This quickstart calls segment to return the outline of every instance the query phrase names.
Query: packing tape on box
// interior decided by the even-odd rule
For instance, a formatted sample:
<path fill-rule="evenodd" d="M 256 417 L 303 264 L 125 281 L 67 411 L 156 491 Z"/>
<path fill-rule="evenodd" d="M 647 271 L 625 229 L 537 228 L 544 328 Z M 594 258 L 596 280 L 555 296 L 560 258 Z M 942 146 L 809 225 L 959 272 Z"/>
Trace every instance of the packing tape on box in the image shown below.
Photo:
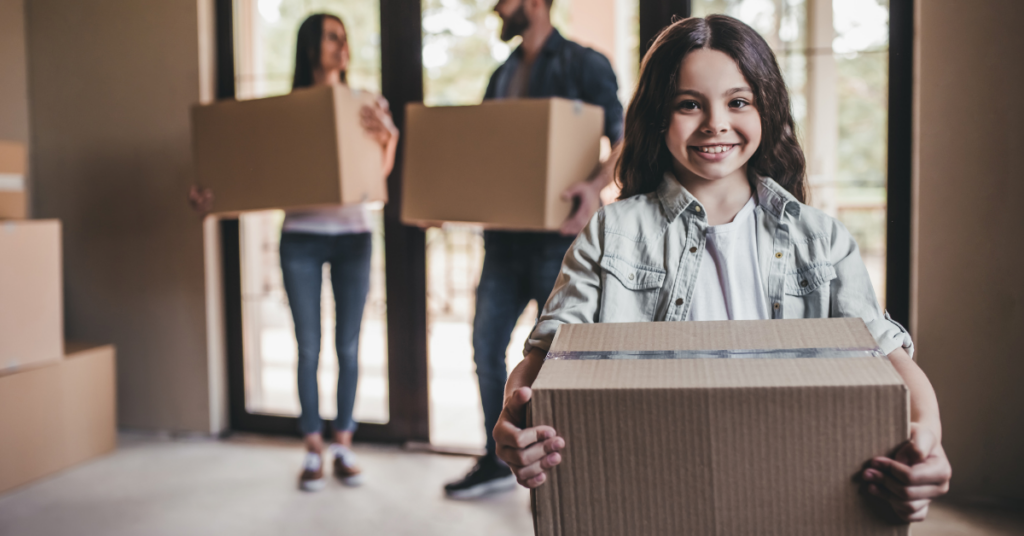
<path fill-rule="evenodd" d="M 663 359 L 755 359 L 770 358 L 783 359 L 806 358 L 836 358 L 887 357 L 879 348 L 868 348 L 819 348 L 771 349 L 712 350 L 641 351 L 569 351 L 549 352 L 545 358 L 547 360 L 600 360 L 605 359 L 628 360 Z"/>

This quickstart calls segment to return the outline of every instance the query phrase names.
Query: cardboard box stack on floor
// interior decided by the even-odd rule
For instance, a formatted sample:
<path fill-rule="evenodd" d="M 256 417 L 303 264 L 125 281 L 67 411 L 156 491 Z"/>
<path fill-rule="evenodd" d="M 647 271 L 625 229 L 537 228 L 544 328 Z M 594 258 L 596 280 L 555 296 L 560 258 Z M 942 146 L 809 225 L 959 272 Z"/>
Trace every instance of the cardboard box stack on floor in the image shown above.
<path fill-rule="evenodd" d="M 193 147 L 198 183 L 214 192 L 213 211 L 217 213 L 235 213 L 254 210 L 311 208 L 367 202 L 382 202 L 387 200 L 386 182 L 382 174 L 383 150 L 379 143 L 364 130 L 360 123 L 360 109 L 375 102 L 377 96 L 342 86 L 301 89 L 284 96 L 244 101 L 227 101 L 195 106 L 192 111 Z"/>
<path fill-rule="evenodd" d="M 888 454 L 909 435 L 909 400 L 907 388 L 859 318 L 761 321 L 562 325 L 534 384 L 529 417 L 534 425 L 552 425 L 566 441 L 563 459 L 533 496 L 536 533 L 543 536 L 635 534 L 906 535 L 909 526 L 888 524 L 873 513 L 853 479 L 869 458 Z"/>
<path fill-rule="evenodd" d="M 588 179 L 598 167 L 604 115 L 601 107 L 558 98 L 488 101 L 478 106 L 428 107 L 417 104 L 408 104 L 404 132 L 402 220 L 407 224 L 420 225 L 441 222 L 462 222 L 480 224 L 489 228 L 517 230 L 557 230 L 573 209 L 573 202 L 562 200 L 561 195 L 570 185 Z"/>
<path fill-rule="evenodd" d="M 114 346 L 64 345 L 61 221 L 13 219 L 25 217 L 23 197 L 20 210 L 0 213 L 0 256 L 0 460 L 0 493 L 114 449 L 116 437 Z M 15 145 L 0 141 L 0 166 L 4 148 Z M 3 191 L 0 187 L 0 210 L 4 210 Z M 22 146 L 17 151 L 24 162 L 24 150 Z"/>

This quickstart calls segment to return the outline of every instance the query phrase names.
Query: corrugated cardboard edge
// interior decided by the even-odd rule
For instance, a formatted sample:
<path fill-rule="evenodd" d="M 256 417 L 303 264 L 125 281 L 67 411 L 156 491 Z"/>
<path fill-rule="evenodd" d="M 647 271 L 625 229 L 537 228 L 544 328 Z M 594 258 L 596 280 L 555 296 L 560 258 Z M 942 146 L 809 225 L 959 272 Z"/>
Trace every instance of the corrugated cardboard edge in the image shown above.
<path fill-rule="evenodd" d="M 572 185 L 589 179 L 600 167 L 600 140 L 603 135 L 604 111 L 602 107 L 580 101 L 561 98 L 551 98 L 548 109 L 548 143 L 546 197 L 547 204 L 544 215 L 546 229 L 558 229 L 571 214 L 575 203 L 562 201 L 561 194 Z M 568 127 L 570 122 L 577 123 L 572 125 L 572 131 L 580 124 L 593 123 L 595 138 L 591 140 L 578 136 L 570 136 L 561 131 Z M 563 161 L 561 166 L 555 165 L 560 162 L 552 155 L 561 152 L 581 155 L 580 161 L 568 163 Z M 584 169 L 583 160 L 590 161 L 591 169 Z M 572 171 L 566 171 L 563 167 L 570 167 Z M 565 150 L 568 146 L 573 149 Z"/>
<path fill-rule="evenodd" d="M 387 201 L 387 193 L 381 167 L 383 162 L 383 149 L 364 132 L 359 121 L 361 106 L 372 105 L 376 99 L 372 93 L 360 90 L 355 90 L 343 85 L 335 85 L 333 89 L 333 110 L 336 118 L 335 125 L 335 141 L 337 145 L 339 186 L 338 197 L 346 204 Z M 346 162 L 350 159 L 356 160 L 350 152 L 363 149 L 378 153 L 377 166 L 365 166 L 361 169 L 350 169 Z M 350 174 L 375 174 L 377 178 L 369 192 L 357 199 L 351 185 L 363 182 Z M 362 136 L 368 140 L 359 140 L 357 136 Z"/>

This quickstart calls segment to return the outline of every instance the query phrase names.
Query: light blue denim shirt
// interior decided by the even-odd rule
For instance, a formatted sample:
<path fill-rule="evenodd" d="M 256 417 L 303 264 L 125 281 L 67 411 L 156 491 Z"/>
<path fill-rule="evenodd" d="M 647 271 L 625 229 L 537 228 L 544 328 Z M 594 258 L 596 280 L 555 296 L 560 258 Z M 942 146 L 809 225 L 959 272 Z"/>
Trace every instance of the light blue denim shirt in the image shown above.
<path fill-rule="evenodd" d="M 527 354 L 534 347 L 547 350 L 559 325 L 567 323 L 682 321 L 687 318 L 702 257 L 708 223 L 704 207 L 668 173 L 656 192 L 630 197 L 600 209 L 567 252 L 553 290 L 526 345 Z M 886 355 L 902 346 L 913 355 L 913 342 L 905 329 L 881 310 L 855 240 L 840 222 L 818 210 L 801 203 L 770 178 L 758 180 L 756 217 L 758 261 L 771 319 L 861 317 Z"/>

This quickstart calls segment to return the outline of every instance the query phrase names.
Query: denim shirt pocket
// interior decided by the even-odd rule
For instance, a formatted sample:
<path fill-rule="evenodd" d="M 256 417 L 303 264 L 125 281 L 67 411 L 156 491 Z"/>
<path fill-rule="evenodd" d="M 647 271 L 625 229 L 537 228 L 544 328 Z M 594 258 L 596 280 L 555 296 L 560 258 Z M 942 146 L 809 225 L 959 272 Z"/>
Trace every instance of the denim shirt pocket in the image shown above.
<path fill-rule="evenodd" d="M 786 275 L 784 314 L 786 318 L 828 318 L 830 311 L 831 286 L 830 282 L 837 277 L 835 269 L 831 263 L 822 263 L 811 266 L 797 267 L 796 271 Z"/>
<path fill-rule="evenodd" d="M 658 268 L 637 266 L 623 259 L 605 254 L 599 263 L 603 271 L 602 278 L 602 296 L 599 322 L 620 322 L 644 320 L 653 320 L 660 291 L 666 277 L 666 272 Z"/>

